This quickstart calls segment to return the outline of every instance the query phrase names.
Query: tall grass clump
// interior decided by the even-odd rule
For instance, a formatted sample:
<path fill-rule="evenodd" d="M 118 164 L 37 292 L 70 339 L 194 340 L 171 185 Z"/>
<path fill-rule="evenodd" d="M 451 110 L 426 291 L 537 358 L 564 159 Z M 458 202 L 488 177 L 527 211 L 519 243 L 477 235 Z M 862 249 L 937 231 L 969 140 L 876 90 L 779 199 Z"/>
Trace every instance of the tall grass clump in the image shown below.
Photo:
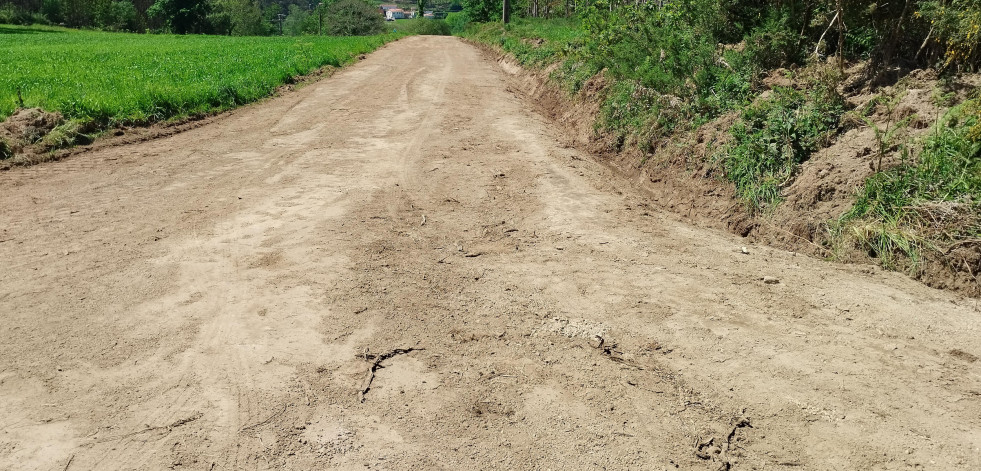
<path fill-rule="evenodd" d="M 906 151 L 900 164 L 875 174 L 867 180 L 859 192 L 854 207 L 843 216 L 836 229 L 840 241 L 850 241 L 889 268 L 898 268 L 903 264 L 915 272 L 924 249 L 947 251 L 961 243 L 981 243 L 981 133 L 977 133 L 981 118 L 981 105 L 978 100 L 972 100 L 952 109 L 937 125 L 923 143 L 922 150 L 915 156 Z"/>
<path fill-rule="evenodd" d="M 837 132 L 844 109 L 844 100 L 834 87 L 834 79 L 811 79 L 809 86 L 804 91 L 788 87 L 775 87 L 768 97 L 761 99 L 745 108 L 731 130 L 732 142 L 719 156 L 727 179 L 734 183 L 738 194 L 754 212 L 762 212 L 779 202 L 781 188 L 792 181 L 800 164 L 809 159 L 812 153 L 825 146 Z M 814 65 L 811 70 L 822 69 L 822 65 Z"/>

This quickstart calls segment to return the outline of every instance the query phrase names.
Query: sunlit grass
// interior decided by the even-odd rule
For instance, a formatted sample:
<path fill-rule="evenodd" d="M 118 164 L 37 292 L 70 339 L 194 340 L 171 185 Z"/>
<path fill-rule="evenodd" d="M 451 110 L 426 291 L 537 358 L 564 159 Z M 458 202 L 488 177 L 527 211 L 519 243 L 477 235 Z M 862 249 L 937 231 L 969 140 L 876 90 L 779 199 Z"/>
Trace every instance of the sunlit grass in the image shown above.
<path fill-rule="evenodd" d="M 155 122 L 172 118 L 224 110 L 268 96 L 279 86 L 324 66 L 340 66 L 402 35 L 390 35 L 363 37 L 250 37 L 150 35 L 80 31 L 56 28 L 0 26 L 0 116 L 5 119 L 19 106 L 61 112 L 66 118 L 97 122 L 103 125 Z"/>

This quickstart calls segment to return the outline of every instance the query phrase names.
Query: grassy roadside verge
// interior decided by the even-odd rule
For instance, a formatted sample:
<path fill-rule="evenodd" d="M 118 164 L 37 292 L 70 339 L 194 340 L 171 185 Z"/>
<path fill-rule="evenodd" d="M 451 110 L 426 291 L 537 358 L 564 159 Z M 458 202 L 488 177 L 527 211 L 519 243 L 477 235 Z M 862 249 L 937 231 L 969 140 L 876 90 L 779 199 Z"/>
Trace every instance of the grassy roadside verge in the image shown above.
<path fill-rule="evenodd" d="M 35 146 L 43 150 L 64 147 L 89 139 L 101 130 L 123 125 L 141 125 L 219 112 L 269 96 L 277 87 L 324 67 L 340 67 L 405 34 L 393 34 L 365 37 L 249 37 L 146 35 L 71 30 L 47 27 L 0 26 L 0 82 L 0 121 L 8 118 L 19 109 L 34 108 L 57 114 L 55 127 L 42 135 L 36 133 L 17 143 L 16 136 L 3 136 L 7 142 L 0 143 L 0 158 L 13 156 L 17 147 Z"/>
<path fill-rule="evenodd" d="M 734 143 L 714 155 L 723 177 L 735 185 L 751 213 L 764 213 L 780 202 L 779 185 L 792 176 L 795 166 L 806 160 L 829 136 L 839 131 L 839 120 L 845 108 L 825 66 L 818 65 L 802 70 L 795 79 L 800 86 L 765 87 L 762 82 L 773 62 L 774 34 L 765 28 L 750 33 L 738 46 L 720 47 L 711 40 L 710 25 L 679 19 L 665 12 L 662 22 L 645 30 L 604 37 L 586 35 L 586 30 L 630 29 L 618 22 L 632 23 L 634 18 L 609 17 L 598 20 L 602 25 L 585 25 L 573 20 L 519 20 L 507 27 L 497 23 L 474 25 L 461 35 L 472 40 L 492 45 L 514 56 L 521 65 L 534 68 L 555 67 L 550 78 L 570 94 L 576 94 L 591 77 L 602 73 L 607 85 L 602 96 L 596 130 L 612 137 L 615 152 L 632 147 L 647 155 L 656 155 L 663 147 L 727 112 L 739 114 L 733 130 Z M 760 94 L 771 87 L 774 93 L 760 99 Z"/>
<path fill-rule="evenodd" d="M 505 52 L 526 68 L 550 71 L 551 82 L 574 97 L 592 77 L 602 76 L 594 127 L 619 153 L 628 150 L 651 163 L 666 159 L 673 147 L 683 146 L 707 126 L 726 135 L 701 156 L 701 177 L 716 179 L 720 186 L 728 186 L 761 233 L 775 226 L 781 237 L 758 235 L 763 240 L 786 239 L 782 234 L 802 240 L 792 248 L 846 262 L 873 262 L 892 270 L 903 271 L 934 286 L 951 288 L 976 296 L 981 294 L 981 91 L 969 87 L 945 105 L 938 105 L 940 120 L 930 113 L 893 122 L 894 111 L 906 106 L 901 97 L 891 104 L 888 87 L 858 83 L 860 73 L 846 73 L 834 60 L 775 58 L 792 49 L 779 28 L 766 23 L 730 44 L 708 44 L 697 39 L 705 29 L 696 21 L 681 25 L 668 18 L 633 36 L 608 31 L 625 29 L 613 24 L 598 25 L 569 20 L 520 19 L 507 27 L 496 23 L 471 25 L 459 35 Z M 815 156 L 828 160 L 819 163 L 831 169 L 840 162 L 820 152 L 839 142 L 874 135 L 874 141 L 855 141 L 861 149 L 871 142 L 872 156 L 856 154 L 850 168 L 865 167 L 856 183 L 832 176 L 825 180 L 816 169 L 810 175 L 811 193 L 797 194 L 793 205 L 784 203 L 805 168 Z M 925 129 L 914 137 L 894 138 L 895 129 L 916 120 Z M 945 82 L 957 80 L 950 74 L 929 84 L 938 96 L 950 92 Z M 831 210 L 815 209 L 834 194 L 845 201 Z M 789 231 L 793 223 L 816 228 L 803 237 Z M 634 18 L 626 17 L 626 24 L 637 24 Z"/>

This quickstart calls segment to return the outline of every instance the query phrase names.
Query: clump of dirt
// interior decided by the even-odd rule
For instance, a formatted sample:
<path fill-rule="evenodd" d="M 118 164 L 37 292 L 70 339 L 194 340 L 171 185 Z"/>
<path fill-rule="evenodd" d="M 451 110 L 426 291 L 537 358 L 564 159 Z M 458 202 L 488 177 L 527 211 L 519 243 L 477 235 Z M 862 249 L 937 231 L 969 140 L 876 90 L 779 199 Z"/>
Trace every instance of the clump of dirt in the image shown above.
<path fill-rule="evenodd" d="M 879 158 L 881 153 L 883 169 L 900 164 L 899 145 L 913 145 L 916 140 L 925 136 L 931 125 L 944 111 L 933 98 L 937 86 L 936 79 L 920 79 L 925 74 L 911 74 L 910 79 L 876 93 L 867 93 L 846 98 L 853 111 L 844 118 L 852 128 L 840 135 L 831 145 L 820 150 L 801 166 L 798 177 L 783 191 L 784 203 L 777 207 L 771 221 L 777 225 L 786 225 L 801 220 L 817 224 L 839 218 L 851 208 L 857 189 L 880 167 Z M 870 108 L 869 116 L 862 120 L 859 111 Z M 879 97 L 888 97 L 894 104 L 880 103 Z M 807 234 L 807 239 L 813 242 L 819 234 Z M 888 139 L 882 135 L 889 132 Z"/>
<path fill-rule="evenodd" d="M 781 192 L 783 202 L 766 215 L 749 215 L 744 211 L 740 223 L 726 225 L 729 229 L 758 242 L 822 257 L 833 256 L 845 262 L 874 263 L 878 262 L 864 248 L 833 246 L 838 242 L 833 225 L 851 209 L 864 182 L 877 171 L 894 167 L 902 163 L 903 149 L 915 149 L 953 102 L 964 100 L 970 87 L 952 85 L 953 95 L 945 97 L 936 72 L 916 69 L 890 86 L 872 90 L 865 88 L 846 96 L 848 112 L 843 117 L 844 132 L 802 164 L 795 178 Z M 929 286 L 957 291 L 972 296 L 981 296 L 981 284 L 977 281 L 981 270 L 981 243 L 970 242 L 948 247 L 936 247 L 923 251 L 921 261 L 898 263 L 895 269 L 905 271 Z M 925 219 L 934 223 L 917 231 L 919 237 L 930 239 L 930 233 L 956 227 L 977 226 L 978 214 L 969 211 L 934 211 Z M 763 82 L 769 86 L 799 86 L 788 82 L 784 71 L 775 71 Z M 848 70 L 845 75 L 860 75 L 861 67 Z M 960 204 L 961 208 L 971 208 L 971 204 Z M 717 121 L 705 126 L 717 126 Z"/>
<path fill-rule="evenodd" d="M 781 68 L 772 71 L 768 76 L 763 79 L 763 85 L 771 89 L 778 86 L 783 87 L 791 87 L 795 85 L 795 83 L 792 79 L 788 77 L 788 70 Z"/>
<path fill-rule="evenodd" d="M 49 160 L 57 160 L 61 155 L 54 151 L 77 145 L 84 145 L 92 143 L 99 127 L 97 122 L 89 120 L 65 119 L 59 112 L 48 112 L 38 108 L 23 108 L 18 110 L 0 125 L 0 156 L 0 170 L 5 170 L 17 165 L 28 165 Z"/>
<path fill-rule="evenodd" d="M 963 238 L 952 240 L 949 234 L 955 234 L 969 228 L 976 232 L 981 228 L 981 215 L 977 210 L 976 202 L 966 201 L 924 202 L 909 209 L 916 214 L 908 217 L 902 223 L 901 230 L 909 234 L 910 239 L 920 242 L 918 260 L 898 259 L 893 260 L 896 269 L 910 273 L 915 278 L 934 288 L 951 290 L 977 297 L 981 295 L 981 238 Z M 847 260 L 867 260 L 871 257 L 866 246 L 856 242 L 865 237 L 862 233 L 867 231 L 873 234 L 879 229 L 873 224 L 869 225 L 859 223 L 847 226 L 844 230 L 853 232 L 840 239 L 845 242 L 836 247 L 838 257 Z"/>
<path fill-rule="evenodd" d="M 63 123 L 64 119 L 60 113 L 46 112 L 38 108 L 24 108 L 16 110 L 13 114 L 0 124 L 0 138 L 9 148 L 9 157 L 21 152 L 27 147 L 38 143 L 49 133 L 59 125 Z"/>

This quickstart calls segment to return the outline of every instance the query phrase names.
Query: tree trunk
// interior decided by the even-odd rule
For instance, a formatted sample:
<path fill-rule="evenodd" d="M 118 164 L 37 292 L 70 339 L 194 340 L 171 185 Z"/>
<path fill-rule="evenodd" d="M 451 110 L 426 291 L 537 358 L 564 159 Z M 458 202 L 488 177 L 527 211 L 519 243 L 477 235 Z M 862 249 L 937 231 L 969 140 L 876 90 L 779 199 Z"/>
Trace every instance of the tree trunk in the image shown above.
<path fill-rule="evenodd" d="M 879 70 L 875 78 L 874 83 L 879 82 L 883 75 L 888 69 L 892 61 L 902 28 L 903 21 L 908 10 L 910 0 L 906 0 L 901 13 L 897 20 L 894 28 L 884 46 L 881 61 L 882 65 Z"/>

